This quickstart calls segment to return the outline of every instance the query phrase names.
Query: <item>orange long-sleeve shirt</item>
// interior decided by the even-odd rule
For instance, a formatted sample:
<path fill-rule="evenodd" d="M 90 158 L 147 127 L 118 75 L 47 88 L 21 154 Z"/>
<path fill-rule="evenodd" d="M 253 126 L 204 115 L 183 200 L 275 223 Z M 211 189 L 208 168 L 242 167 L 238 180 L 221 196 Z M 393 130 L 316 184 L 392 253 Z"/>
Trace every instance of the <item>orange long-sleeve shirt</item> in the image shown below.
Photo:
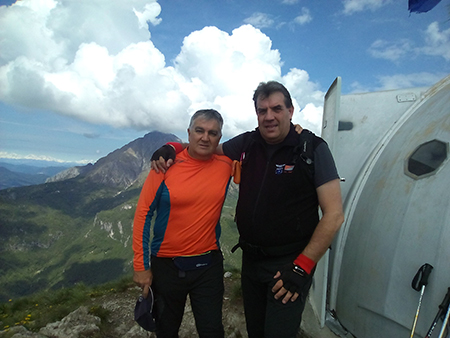
<path fill-rule="evenodd" d="M 220 232 L 220 215 L 230 180 L 232 160 L 225 156 L 214 155 L 210 160 L 204 161 L 197 160 L 189 156 L 188 152 L 185 150 L 178 154 L 174 165 L 164 174 L 151 170 L 143 186 L 137 206 L 134 219 L 133 230 L 134 269 L 138 271 L 147 270 L 150 266 L 149 258 L 150 252 L 150 230 L 153 217 L 156 210 L 156 217 L 153 229 L 153 238 L 151 244 L 151 254 L 160 257 L 170 257 L 195 255 L 218 249 Z"/>

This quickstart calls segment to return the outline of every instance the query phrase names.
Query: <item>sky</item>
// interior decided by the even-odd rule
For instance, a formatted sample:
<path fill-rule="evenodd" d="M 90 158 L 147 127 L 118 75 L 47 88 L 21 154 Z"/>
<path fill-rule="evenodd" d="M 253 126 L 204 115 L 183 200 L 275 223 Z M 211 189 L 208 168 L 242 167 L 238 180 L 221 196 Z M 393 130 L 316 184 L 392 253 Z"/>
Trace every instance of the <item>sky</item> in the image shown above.
<path fill-rule="evenodd" d="M 428 13 L 409 13 L 407 0 L 89 0 L 0 0 L 0 158 L 27 158 L 65 162 L 94 163 L 100 158 L 149 132 L 157 130 L 174 134 L 186 141 L 190 116 L 199 109 L 210 108 L 218 110 L 225 120 L 222 141 L 258 126 L 251 97 L 259 82 L 273 80 L 283 83 L 291 93 L 294 103 L 294 121 L 320 135 L 324 95 L 337 76 L 342 77 L 342 94 L 430 86 L 450 74 L 450 0 L 443 0 Z"/>

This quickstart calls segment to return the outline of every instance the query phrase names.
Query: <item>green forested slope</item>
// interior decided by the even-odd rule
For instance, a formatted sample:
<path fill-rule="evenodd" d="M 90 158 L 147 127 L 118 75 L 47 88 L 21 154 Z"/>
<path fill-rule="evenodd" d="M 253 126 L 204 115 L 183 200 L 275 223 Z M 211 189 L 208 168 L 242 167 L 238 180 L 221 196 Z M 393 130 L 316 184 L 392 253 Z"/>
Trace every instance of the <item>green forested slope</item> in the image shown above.
<path fill-rule="evenodd" d="M 41 290 L 71 286 L 82 281 L 85 285 L 96 285 L 132 274 L 132 249 L 131 245 L 132 223 L 140 188 L 132 186 L 125 190 L 96 183 L 85 178 L 76 178 L 63 181 L 27 187 L 7 189 L 0 191 L 0 286 L 0 303 L 10 299 L 34 293 Z M 237 193 L 237 188 L 233 186 L 230 190 L 222 215 L 222 236 L 221 241 L 226 260 L 225 265 L 228 270 L 238 269 L 240 262 L 240 251 L 230 255 L 231 248 L 237 241 L 237 230 L 233 220 Z"/>

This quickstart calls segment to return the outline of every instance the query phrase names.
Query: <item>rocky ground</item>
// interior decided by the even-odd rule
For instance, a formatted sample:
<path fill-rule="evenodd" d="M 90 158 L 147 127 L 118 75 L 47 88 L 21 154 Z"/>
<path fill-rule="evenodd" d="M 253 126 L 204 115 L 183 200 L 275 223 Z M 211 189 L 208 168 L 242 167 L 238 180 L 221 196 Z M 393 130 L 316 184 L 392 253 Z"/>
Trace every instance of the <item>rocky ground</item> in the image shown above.
<path fill-rule="evenodd" d="M 17 326 L 7 331 L 0 332 L 0 338 L 23 338 L 27 337 L 42 338 L 52 337 L 57 338 L 76 338 L 80 337 L 107 338 L 138 338 L 143 337 L 156 338 L 155 334 L 143 330 L 135 322 L 133 316 L 133 309 L 141 290 L 135 286 L 122 293 L 114 293 L 93 299 L 87 304 L 73 312 L 59 322 L 49 324 L 37 333 L 28 331 L 22 326 Z M 241 297 L 239 293 L 239 279 L 229 275 L 225 280 L 225 293 L 223 313 L 223 321 L 225 329 L 225 338 L 247 338 Z M 179 336 L 181 338 L 190 338 L 197 337 L 192 311 L 189 304 L 187 304 L 184 317 Z M 89 309 L 96 306 L 107 310 L 108 314 L 103 321 L 99 318 L 89 313 Z M 303 331 L 298 334 L 298 338 L 313 338 Z"/>

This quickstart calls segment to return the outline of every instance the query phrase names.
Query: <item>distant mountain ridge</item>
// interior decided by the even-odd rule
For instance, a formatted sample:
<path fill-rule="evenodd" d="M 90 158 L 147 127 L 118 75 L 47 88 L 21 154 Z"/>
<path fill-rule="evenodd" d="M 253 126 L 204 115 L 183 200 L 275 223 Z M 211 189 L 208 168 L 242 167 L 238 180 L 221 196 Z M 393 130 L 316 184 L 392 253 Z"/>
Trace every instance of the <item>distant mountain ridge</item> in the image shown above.
<path fill-rule="evenodd" d="M 11 187 L 17 187 L 37 184 L 44 183 L 48 176 L 41 174 L 33 174 L 19 173 L 11 171 L 4 167 L 0 166 L 0 190 Z"/>
<path fill-rule="evenodd" d="M 54 165 L 54 162 L 50 162 L 45 166 L 32 165 L 28 164 L 20 164 L 20 160 L 15 164 L 11 162 L 7 162 L 0 159 L 0 166 L 9 170 L 13 172 L 29 174 L 34 175 L 40 174 L 50 176 L 54 175 L 59 172 L 65 169 L 70 167 L 70 165 L 60 165 L 58 166 Z"/>
<path fill-rule="evenodd" d="M 21 158 L 12 158 L 0 157 L 0 163 L 3 167 L 4 164 L 13 166 L 17 168 L 11 169 L 13 171 L 24 172 L 28 172 L 19 167 L 30 167 L 34 170 L 37 168 L 43 168 L 54 167 L 59 168 L 64 167 L 62 168 L 67 168 L 72 166 L 81 165 L 81 163 L 77 162 L 65 162 L 50 160 L 33 159 Z"/>
<path fill-rule="evenodd" d="M 39 184 L 43 183 L 50 177 L 68 168 L 64 166 L 53 166 L 43 167 L 20 164 L 14 164 L 0 161 L 0 190 L 5 188 L 25 186 Z"/>

